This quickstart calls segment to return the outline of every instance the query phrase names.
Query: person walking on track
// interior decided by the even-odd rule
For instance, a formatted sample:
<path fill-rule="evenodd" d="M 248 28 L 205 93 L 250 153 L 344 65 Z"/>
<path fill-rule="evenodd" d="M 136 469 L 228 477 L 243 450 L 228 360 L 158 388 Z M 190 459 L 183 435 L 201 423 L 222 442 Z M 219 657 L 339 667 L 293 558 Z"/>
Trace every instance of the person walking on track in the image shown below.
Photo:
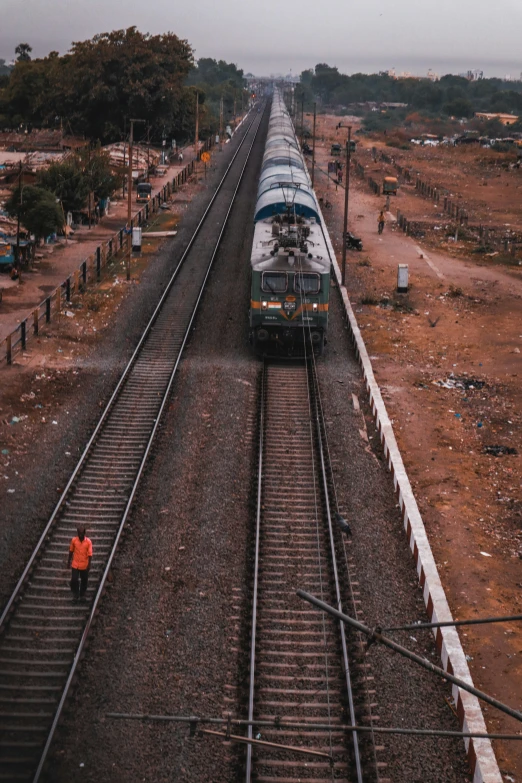
<path fill-rule="evenodd" d="M 72 569 L 70 585 L 75 600 L 85 601 L 85 595 L 87 588 L 89 571 L 93 552 L 92 543 L 90 539 L 85 536 L 86 530 L 85 525 L 78 525 L 77 530 L 77 536 L 72 539 L 70 545 L 68 566 Z"/>
<path fill-rule="evenodd" d="M 384 213 L 381 209 L 381 211 L 378 218 L 378 233 L 382 235 L 383 231 L 385 223 L 385 218 Z"/>

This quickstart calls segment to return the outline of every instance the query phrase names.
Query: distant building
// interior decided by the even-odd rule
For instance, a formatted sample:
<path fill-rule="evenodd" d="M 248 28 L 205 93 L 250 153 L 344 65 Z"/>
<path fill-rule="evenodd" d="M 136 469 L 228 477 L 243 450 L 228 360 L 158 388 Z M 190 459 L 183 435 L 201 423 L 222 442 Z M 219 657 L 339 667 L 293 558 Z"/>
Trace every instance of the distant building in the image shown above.
<path fill-rule="evenodd" d="M 484 78 L 483 70 L 475 69 L 473 70 L 468 70 L 467 72 L 463 72 L 458 74 L 461 78 L 465 78 L 469 81 L 478 81 Z"/>
<path fill-rule="evenodd" d="M 498 113 L 476 112 L 475 117 L 480 120 L 488 121 L 496 119 L 500 121 L 503 125 L 508 126 L 516 123 L 520 118 L 516 115 L 509 114 L 503 113 Z"/>

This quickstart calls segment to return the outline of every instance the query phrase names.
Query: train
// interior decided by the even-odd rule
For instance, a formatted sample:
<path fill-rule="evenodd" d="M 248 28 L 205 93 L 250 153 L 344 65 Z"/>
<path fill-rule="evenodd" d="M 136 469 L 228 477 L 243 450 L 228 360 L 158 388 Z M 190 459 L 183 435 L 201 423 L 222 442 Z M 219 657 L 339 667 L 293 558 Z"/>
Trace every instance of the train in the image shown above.
<path fill-rule="evenodd" d="M 322 216 L 290 115 L 279 90 L 274 88 L 267 136 L 260 174 L 254 218 L 254 235 L 251 256 L 251 285 L 249 331 L 250 341 L 256 354 L 262 357 L 298 358 L 322 354 L 327 341 L 331 262 L 322 223 Z"/>

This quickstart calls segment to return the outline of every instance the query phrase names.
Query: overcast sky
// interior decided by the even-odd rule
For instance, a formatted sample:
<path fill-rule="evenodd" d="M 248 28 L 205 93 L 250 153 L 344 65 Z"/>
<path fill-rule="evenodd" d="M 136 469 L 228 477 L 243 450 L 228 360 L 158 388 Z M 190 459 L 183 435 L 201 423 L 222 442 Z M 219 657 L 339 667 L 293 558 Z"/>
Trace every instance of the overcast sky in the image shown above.
<path fill-rule="evenodd" d="M 265 76 L 275 72 L 298 73 L 320 62 L 336 65 L 343 73 L 372 72 L 393 67 L 420 75 L 425 74 L 429 68 L 441 74 L 478 68 L 484 70 L 486 76 L 520 76 L 522 65 L 520 34 L 522 27 L 522 0 L 335 0 L 301 0 L 292 2 L 276 0 L 153 0 L 0 0 L 2 24 L 0 31 L 0 56 L 9 61 L 14 57 L 14 48 L 21 40 L 33 46 L 33 56 L 42 56 L 53 50 L 65 53 L 73 40 L 85 40 L 97 33 L 134 25 L 144 32 L 158 33 L 170 31 L 189 41 L 198 57 L 211 57 L 234 62 L 246 71 Z"/>

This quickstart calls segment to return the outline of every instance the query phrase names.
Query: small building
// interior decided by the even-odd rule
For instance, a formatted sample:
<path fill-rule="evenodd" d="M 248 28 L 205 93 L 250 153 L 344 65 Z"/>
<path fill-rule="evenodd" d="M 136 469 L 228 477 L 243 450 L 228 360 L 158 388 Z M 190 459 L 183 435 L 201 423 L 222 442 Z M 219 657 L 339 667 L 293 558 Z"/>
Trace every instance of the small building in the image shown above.
<path fill-rule="evenodd" d="M 475 114 L 475 118 L 480 120 L 487 121 L 498 119 L 503 125 L 508 126 L 516 123 L 519 119 L 518 115 L 514 115 L 505 113 L 499 113 L 477 112 Z"/>

